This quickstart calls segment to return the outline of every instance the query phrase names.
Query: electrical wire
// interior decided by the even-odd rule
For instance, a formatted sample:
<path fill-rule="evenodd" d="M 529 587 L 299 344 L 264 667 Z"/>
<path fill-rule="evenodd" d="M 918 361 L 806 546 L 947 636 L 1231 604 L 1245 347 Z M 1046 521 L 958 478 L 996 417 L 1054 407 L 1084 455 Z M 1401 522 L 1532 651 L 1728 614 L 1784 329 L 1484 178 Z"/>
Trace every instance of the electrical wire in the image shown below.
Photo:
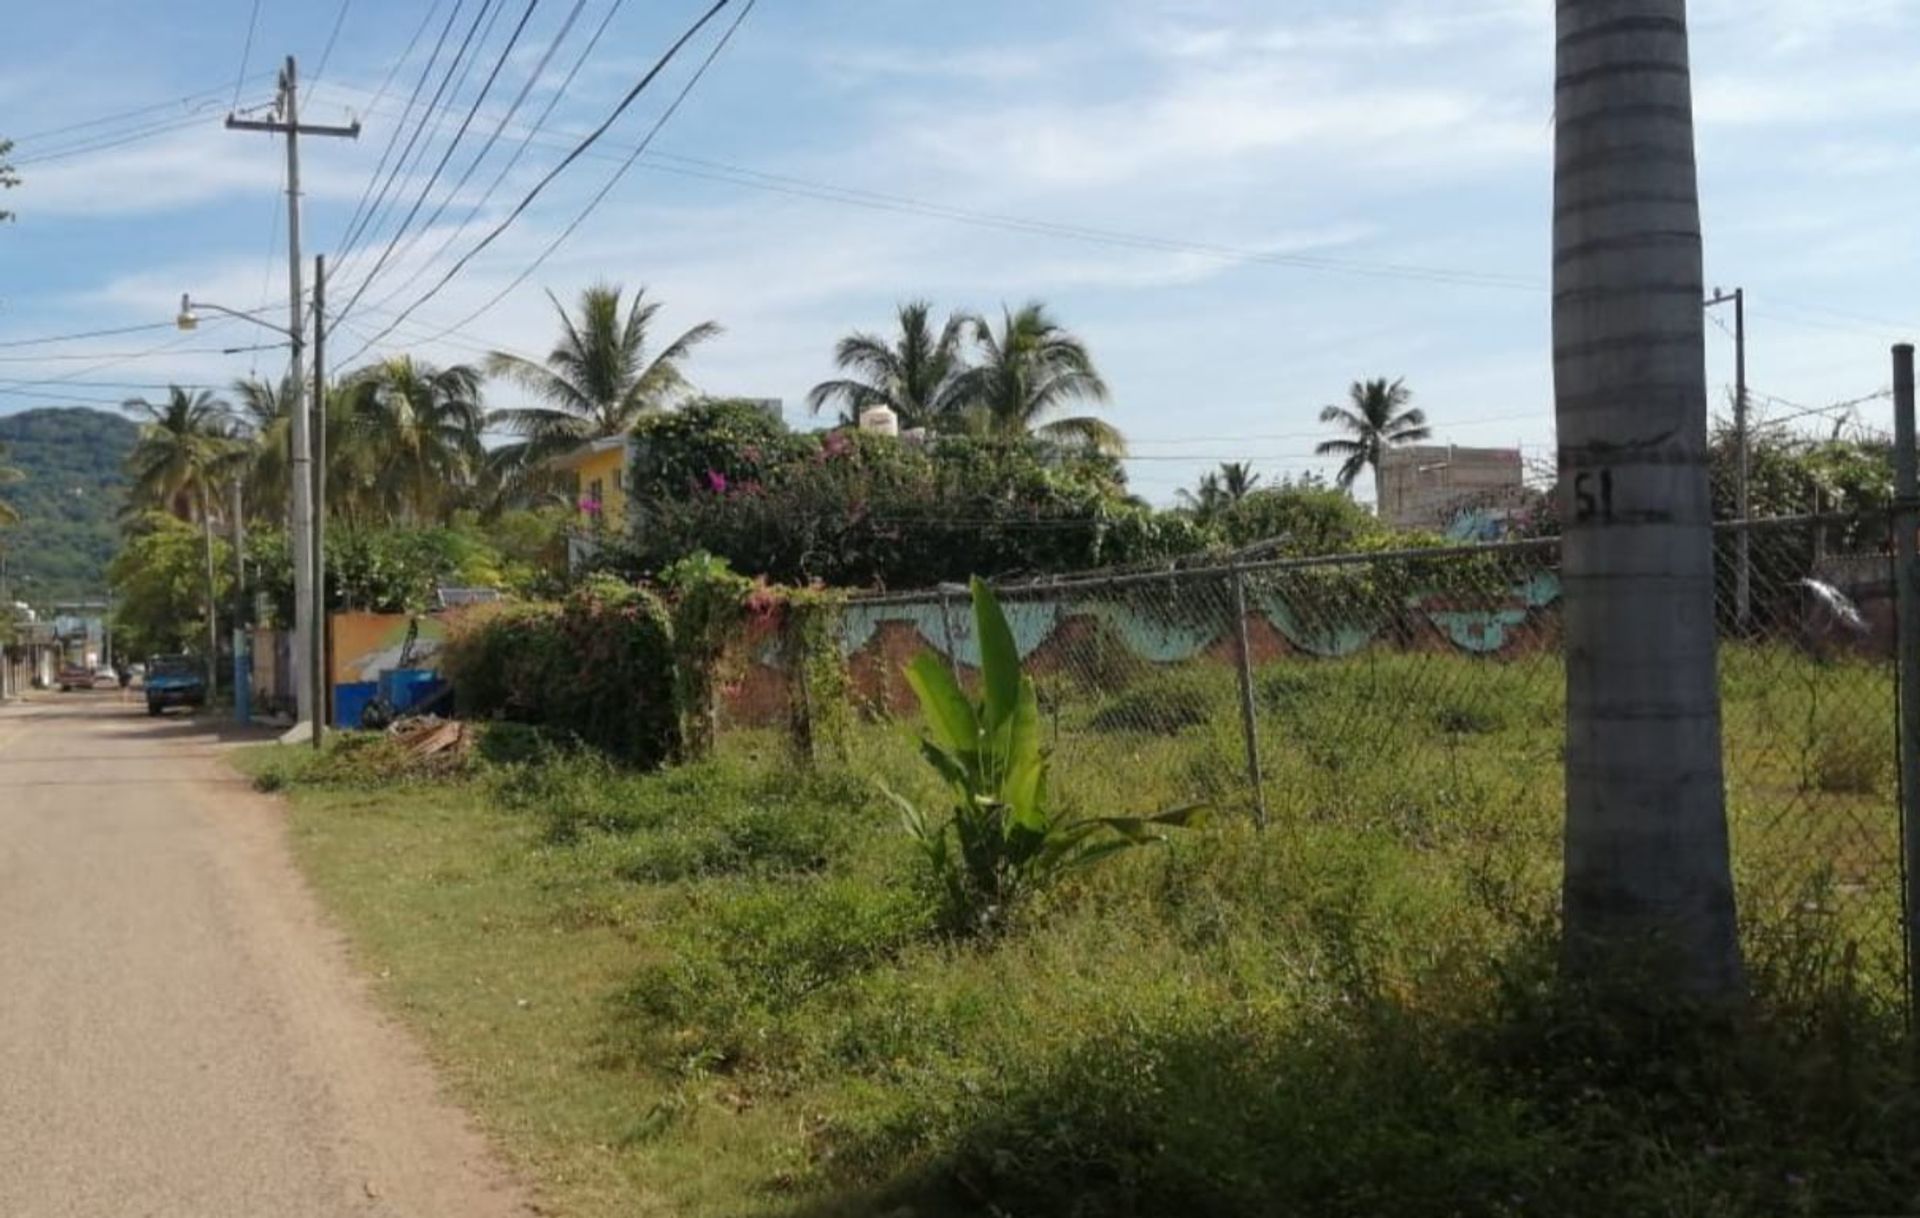
<path fill-rule="evenodd" d="M 598 27 L 567 74 L 491 182 L 439 245 L 416 267 L 410 275 L 377 303 L 384 306 L 401 296 L 424 276 L 467 231 L 510 173 L 523 158 L 533 139 L 563 98 L 625 0 L 613 0 Z M 584 8 L 586 0 L 575 0 L 574 7 L 509 109 L 489 137 L 487 144 L 422 228 L 422 236 L 432 225 L 474 172 L 541 77 Z"/>
<path fill-rule="evenodd" d="M 53 150 L 36 155 L 17 159 L 14 163 L 16 168 L 25 168 L 120 147 L 197 127 L 205 120 L 200 113 L 192 116 L 174 118 L 145 127 L 124 132 L 106 133 L 83 140 L 61 145 Z M 202 112 L 211 108 L 217 108 L 217 102 L 201 107 Z"/>
<path fill-rule="evenodd" d="M 341 0 L 332 28 L 319 60 L 317 70 L 308 83 L 308 88 L 316 92 L 323 77 L 352 4 L 352 0 Z"/>
<path fill-rule="evenodd" d="M 451 97 L 457 97 L 465 85 L 473 64 L 468 52 L 484 45 L 501 10 L 498 0 L 483 0 L 461 44 L 447 64 L 439 85 L 423 110 L 405 148 L 362 222 L 362 236 L 367 236 L 369 244 L 379 239 L 379 231 L 397 201 L 396 188 L 402 192 L 407 188 L 400 180 L 403 174 L 409 181 L 436 141 L 447 118 L 456 111 L 450 106 L 442 110 L 440 102 L 452 87 Z M 335 275 L 343 280 L 364 251 L 349 242 Z"/>
<path fill-rule="evenodd" d="M 0 348 L 12 348 L 119 335 L 161 329 L 173 329 L 175 322 L 158 322 L 130 326 L 109 328 L 56 335 L 49 335 L 32 338 L 0 341 Z"/>
<path fill-rule="evenodd" d="M 237 110 L 242 89 L 244 85 L 257 25 L 260 7 L 260 0 L 252 0 L 251 8 L 239 67 L 235 80 L 232 105 Z"/>
<path fill-rule="evenodd" d="M 813 179 L 773 173 L 714 160 L 648 150 L 640 157 L 640 167 L 647 171 L 738 186 L 748 189 L 890 213 L 918 215 L 977 227 L 1148 251 L 1191 254 L 1229 263 L 1277 265 L 1324 272 L 1539 293 L 1547 290 L 1543 283 L 1525 276 L 1450 268 L 1258 250 L 955 207 L 910 196 L 866 190 Z M 526 139 L 547 135 L 549 142 L 579 138 L 568 132 L 528 130 Z M 595 154 L 605 160 L 623 156 L 620 149 Z"/>
<path fill-rule="evenodd" d="M 180 106 L 185 106 L 210 98 L 217 104 L 226 91 L 226 86 L 222 84 L 186 94 L 181 97 L 41 130 L 13 136 L 16 145 L 29 146 L 36 141 L 93 127 L 107 125 Z M 253 80 L 271 76 L 271 72 L 254 73 Z"/>
<path fill-rule="evenodd" d="M 456 0 L 420 75 L 416 81 L 405 108 L 344 229 L 345 234 L 336 247 L 336 263 L 340 262 L 363 229 L 370 201 L 403 131 L 407 129 L 413 111 L 429 79 L 457 19 L 465 0 Z M 416 43 L 442 0 L 435 0 L 435 4 L 413 37 Z M 411 54 L 412 44 L 402 59 Z M 414 129 L 416 139 L 419 129 L 416 125 Z"/>
<path fill-rule="evenodd" d="M 123 362 L 147 358 L 161 352 L 155 351 L 141 352 L 103 353 L 99 352 L 82 353 L 0 356 L 0 362 L 57 362 L 96 359 L 104 359 L 116 362 Z M 233 354 L 256 350 L 274 349 L 288 345 L 282 342 L 228 348 L 193 348 L 182 350 L 170 350 L 164 353 L 172 355 L 216 354 Z"/>
<path fill-rule="evenodd" d="M 270 231 L 259 296 L 267 298 L 272 286 L 272 277 L 275 266 L 278 247 L 282 209 L 279 195 L 285 195 L 287 183 L 287 171 L 284 159 L 280 163 L 280 188 L 270 205 Z M 258 362 L 256 357 L 249 365 L 249 377 L 257 376 Z"/>
<path fill-rule="evenodd" d="M 476 115 L 505 67 L 541 0 L 529 0 L 519 20 L 498 54 L 493 66 L 429 177 L 371 269 L 362 279 L 343 308 L 336 312 L 340 317 L 349 314 L 392 257 L 470 128 Z M 459 181 L 429 219 L 423 231 L 444 211 L 446 205 L 493 146 L 507 119 L 503 119 Z M 526 96 L 527 89 L 523 89 L 513 108 Z"/>
<path fill-rule="evenodd" d="M 403 320 L 434 297 L 515 221 L 553 180 L 591 147 L 706 25 L 733 1 L 718 0 L 673 44 L 627 94 L 609 116 L 529 191 L 512 212 L 462 257 L 429 290 L 400 313 L 399 320 Z M 558 248 L 601 202 L 633 162 L 679 108 L 754 8 L 757 0 L 747 0 L 734 21 L 659 120 L 611 178 L 574 219 L 513 282 L 475 311 L 442 332 L 453 333 L 474 321 L 503 300 Z M 397 321 L 381 332 L 375 343 L 391 332 Z M 373 344 L 368 344 L 355 353 L 355 358 Z"/>

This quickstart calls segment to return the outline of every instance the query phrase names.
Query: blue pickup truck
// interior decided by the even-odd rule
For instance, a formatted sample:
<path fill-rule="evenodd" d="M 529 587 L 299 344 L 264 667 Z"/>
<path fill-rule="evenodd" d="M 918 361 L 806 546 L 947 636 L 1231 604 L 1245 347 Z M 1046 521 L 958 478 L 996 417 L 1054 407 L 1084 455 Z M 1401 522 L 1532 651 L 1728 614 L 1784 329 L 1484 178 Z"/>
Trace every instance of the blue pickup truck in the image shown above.
<path fill-rule="evenodd" d="M 199 666 L 190 656 L 162 656 L 154 658 L 147 667 L 144 685 L 148 714 L 159 717 L 168 706 L 203 707 L 206 701 L 207 688 Z"/>

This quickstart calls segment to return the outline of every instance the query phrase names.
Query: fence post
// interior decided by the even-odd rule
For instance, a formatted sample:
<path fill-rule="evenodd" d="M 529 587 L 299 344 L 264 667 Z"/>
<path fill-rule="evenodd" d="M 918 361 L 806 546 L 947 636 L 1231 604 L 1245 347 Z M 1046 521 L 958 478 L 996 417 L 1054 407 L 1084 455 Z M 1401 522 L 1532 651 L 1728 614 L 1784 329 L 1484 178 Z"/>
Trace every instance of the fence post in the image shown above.
<path fill-rule="evenodd" d="M 1920 958 L 1920 895 L 1914 890 L 1920 877 L 1920 552 L 1916 528 L 1920 528 L 1920 467 L 1916 453 L 1914 346 L 1906 343 L 1893 348 L 1895 423 L 1895 510 L 1892 517 L 1895 547 L 1895 582 L 1897 619 L 1900 805 L 1903 853 L 1902 906 L 1909 1021 L 1920 1015 L 1920 976 L 1915 967 Z"/>
<path fill-rule="evenodd" d="M 1248 774 L 1252 794 L 1255 824 L 1265 830 L 1268 820 L 1258 743 L 1245 588 L 1245 572 L 1236 566 L 1232 571 L 1233 598 L 1235 618 L 1236 655 L 1239 681 L 1240 705 Z"/>

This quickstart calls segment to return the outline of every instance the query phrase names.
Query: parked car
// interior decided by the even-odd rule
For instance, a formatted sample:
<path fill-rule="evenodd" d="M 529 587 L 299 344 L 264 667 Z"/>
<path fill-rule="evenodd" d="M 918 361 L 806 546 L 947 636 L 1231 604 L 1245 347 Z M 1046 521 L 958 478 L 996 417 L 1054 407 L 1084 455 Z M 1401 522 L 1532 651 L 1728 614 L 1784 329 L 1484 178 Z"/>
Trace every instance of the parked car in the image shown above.
<path fill-rule="evenodd" d="M 93 687 L 98 688 L 117 688 L 119 684 L 118 675 L 112 667 L 103 665 L 95 668 L 93 675 Z"/>
<path fill-rule="evenodd" d="M 207 688 L 198 663 L 188 656 L 165 656 L 154 658 L 148 666 L 144 684 L 148 714 L 158 717 L 169 706 L 203 707 L 207 698 Z"/>
<path fill-rule="evenodd" d="M 94 675 L 92 669 L 84 665 L 76 664 L 64 664 L 58 671 L 56 683 L 60 691 L 64 693 L 76 690 L 91 690 L 94 686 Z"/>

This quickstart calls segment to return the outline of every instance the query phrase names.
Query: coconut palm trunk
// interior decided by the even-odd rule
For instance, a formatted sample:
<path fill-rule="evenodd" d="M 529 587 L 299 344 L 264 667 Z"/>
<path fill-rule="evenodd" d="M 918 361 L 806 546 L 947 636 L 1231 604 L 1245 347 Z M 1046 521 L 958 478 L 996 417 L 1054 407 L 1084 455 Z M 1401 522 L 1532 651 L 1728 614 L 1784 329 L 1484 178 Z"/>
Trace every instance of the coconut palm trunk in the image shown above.
<path fill-rule="evenodd" d="M 1695 162 L 1685 0 L 1558 0 L 1553 332 L 1564 542 L 1567 709 L 1564 909 L 1567 965 L 1574 975 L 1597 980 L 1620 963 L 1656 970 L 1657 994 L 1713 1001 L 1736 996 L 1743 988 L 1729 860 L 1721 755 L 1703 338 L 1701 237 Z"/>

